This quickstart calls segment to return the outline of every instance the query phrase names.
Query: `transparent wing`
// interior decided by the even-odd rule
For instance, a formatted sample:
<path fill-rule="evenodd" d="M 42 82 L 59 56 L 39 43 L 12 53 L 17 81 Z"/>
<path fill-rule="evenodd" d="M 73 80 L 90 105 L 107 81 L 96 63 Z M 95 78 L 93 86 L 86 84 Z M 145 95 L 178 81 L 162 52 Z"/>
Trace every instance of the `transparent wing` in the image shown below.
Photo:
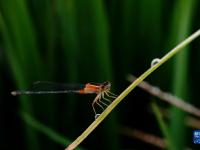
<path fill-rule="evenodd" d="M 34 82 L 32 86 L 31 90 L 36 91 L 65 91 L 69 90 L 72 91 L 76 91 L 80 90 L 84 88 L 84 85 L 80 84 L 67 84 L 57 83 L 45 81 L 36 81 L 38 82 Z"/>

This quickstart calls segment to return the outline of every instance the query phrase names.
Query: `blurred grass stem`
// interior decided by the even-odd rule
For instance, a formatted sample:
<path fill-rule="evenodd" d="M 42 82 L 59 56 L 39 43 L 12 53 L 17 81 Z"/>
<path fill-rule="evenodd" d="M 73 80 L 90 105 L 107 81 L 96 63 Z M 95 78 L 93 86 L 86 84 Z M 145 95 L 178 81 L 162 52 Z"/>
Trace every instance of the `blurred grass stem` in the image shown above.
<path fill-rule="evenodd" d="M 146 91 L 152 95 L 157 97 L 164 101 L 177 107 L 188 113 L 190 113 L 196 116 L 200 117 L 200 109 L 199 109 L 192 105 L 177 97 L 169 93 L 163 91 L 159 88 L 152 85 L 145 81 L 143 81 L 137 86 L 139 87 Z M 137 78 L 131 75 L 129 75 L 128 78 L 129 81 L 132 82 Z"/>

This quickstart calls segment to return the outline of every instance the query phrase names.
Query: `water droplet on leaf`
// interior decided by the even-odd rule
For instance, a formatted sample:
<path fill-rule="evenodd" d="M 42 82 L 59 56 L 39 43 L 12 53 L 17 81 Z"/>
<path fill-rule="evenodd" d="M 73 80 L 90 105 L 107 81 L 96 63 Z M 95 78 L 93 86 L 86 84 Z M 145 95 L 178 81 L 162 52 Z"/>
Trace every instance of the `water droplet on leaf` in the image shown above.
<path fill-rule="evenodd" d="M 151 63 L 151 67 L 152 67 L 161 61 L 160 60 L 159 58 L 154 58 L 156 59 L 153 59 Z"/>

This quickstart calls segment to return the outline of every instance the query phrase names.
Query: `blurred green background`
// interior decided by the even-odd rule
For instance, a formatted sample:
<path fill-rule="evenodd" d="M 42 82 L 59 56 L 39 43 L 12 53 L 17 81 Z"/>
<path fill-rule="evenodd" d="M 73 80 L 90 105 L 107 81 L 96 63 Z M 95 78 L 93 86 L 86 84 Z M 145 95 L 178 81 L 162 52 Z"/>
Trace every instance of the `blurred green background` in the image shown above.
<path fill-rule="evenodd" d="M 64 83 L 81 83 L 110 81 L 112 85 L 112 92 L 119 94 L 130 83 L 125 79 L 128 73 L 138 76 L 150 67 L 151 60 L 157 57 L 161 57 L 172 48 L 200 27 L 200 2 L 196 0 L 173 0 L 169 1 L 155 0 L 83 0 L 33 0 L 0 0 L 0 64 L 1 68 L 0 79 L 0 112 L 1 117 L 0 132 L 0 149 L 5 150 L 15 149 L 26 150 L 62 149 L 82 133 L 94 119 L 91 103 L 96 95 L 44 95 L 11 97 L 10 92 L 15 89 L 28 89 L 33 82 L 40 80 Z M 98 150 L 159 149 L 154 146 L 126 136 L 122 134 L 121 127 L 125 126 L 142 130 L 148 133 L 163 137 L 162 133 L 151 110 L 150 104 L 152 97 L 139 89 L 137 89 L 128 96 L 80 146 L 84 149 Z M 167 63 L 147 79 L 157 86 L 182 98 L 200 108 L 199 96 L 200 54 L 200 39 L 196 39 L 193 43 Z M 179 150 L 188 147 L 199 148 L 192 143 L 192 129 L 185 126 L 184 119 L 187 114 L 177 108 L 161 103 L 162 107 L 170 109 L 170 117 L 165 123 L 174 146 L 169 148 Z"/>

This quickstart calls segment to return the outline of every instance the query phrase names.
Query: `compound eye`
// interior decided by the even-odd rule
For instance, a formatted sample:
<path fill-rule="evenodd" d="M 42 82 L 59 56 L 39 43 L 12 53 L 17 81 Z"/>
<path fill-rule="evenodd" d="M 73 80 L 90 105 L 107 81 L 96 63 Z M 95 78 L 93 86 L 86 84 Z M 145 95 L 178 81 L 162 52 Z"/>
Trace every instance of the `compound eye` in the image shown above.
<path fill-rule="evenodd" d="M 107 81 L 102 84 L 105 86 L 110 86 L 110 82 L 108 81 Z"/>
<path fill-rule="evenodd" d="M 105 89 L 110 89 L 111 85 L 112 84 L 108 81 L 107 80 L 104 84 L 104 86 L 107 88 Z"/>

